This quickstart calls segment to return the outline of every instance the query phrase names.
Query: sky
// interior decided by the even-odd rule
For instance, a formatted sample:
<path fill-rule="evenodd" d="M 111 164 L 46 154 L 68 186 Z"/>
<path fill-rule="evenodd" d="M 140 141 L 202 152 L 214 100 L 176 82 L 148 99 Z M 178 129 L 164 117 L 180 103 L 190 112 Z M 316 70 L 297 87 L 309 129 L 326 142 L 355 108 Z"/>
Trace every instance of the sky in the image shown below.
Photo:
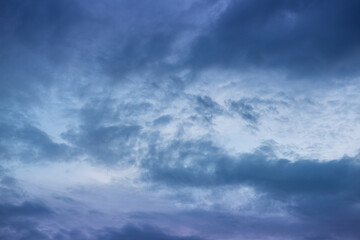
<path fill-rule="evenodd" d="M 217 0 L 1 0 L 0 8 L 0 239 L 9 240 L 351 240 L 360 239 L 360 65 L 360 2 L 356 0 Z"/>

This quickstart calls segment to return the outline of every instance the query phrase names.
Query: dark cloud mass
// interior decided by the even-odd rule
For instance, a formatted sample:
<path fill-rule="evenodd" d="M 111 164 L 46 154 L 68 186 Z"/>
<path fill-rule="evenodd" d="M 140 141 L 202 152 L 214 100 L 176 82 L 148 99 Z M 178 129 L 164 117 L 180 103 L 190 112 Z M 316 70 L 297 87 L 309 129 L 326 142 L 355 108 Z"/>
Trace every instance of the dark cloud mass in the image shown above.
<path fill-rule="evenodd" d="M 243 184 L 253 186 L 262 190 L 279 195 L 308 194 L 328 194 L 345 192 L 349 192 L 355 196 L 358 196 L 357 187 L 360 181 L 357 177 L 360 165 L 358 159 L 347 158 L 325 162 L 320 162 L 316 160 L 299 160 L 294 162 L 284 159 L 272 159 L 271 150 L 264 146 L 265 150 L 261 148 L 252 154 L 245 154 L 238 157 L 231 157 L 225 154 L 222 150 L 215 146 L 210 142 L 175 142 L 168 148 L 157 152 L 149 151 L 149 158 L 158 157 L 152 161 L 148 161 L 151 166 L 146 166 L 150 171 L 149 173 L 151 178 L 169 184 L 174 184 L 182 186 L 198 186 L 209 187 L 219 185 L 224 185 Z M 190 161 L 189 165 L 185 166 L 181 163 L 185 161 Z"/>
<path fill-rule="evenodd" d="M 289 211 L 308 222 L 319 228 L 319 232 L 326 230 L 330 235 L 347 234 L 354 237 L 360 234 L 353 226 L 360 222 L 358 205 L 360 193 L 358 187 L 360 183 L 359 175 L 360 167 L 358 158 L 346 158 L 325 162 L 320 162 L 316 160 L 299 160 L 294 162 L 284 159 L 272 159 L 271 149 L 265 146 L 252 153 L 233 158 L 227 155 L 220 149 L 209 142 L 176 142 L 168 148 L 157 153 L 150 152 L 151 156 L 159 157 L 148 162 L 152 165 L 147 167 L 149 171 L 147 177 L 159 183 L 182 188 L 220 188 L 224 186 L 247 186 L 265 194 L 266 198 L 277 200 L 284 203 Z M 303 227 L 294 225 L 295 229 Z M 273 234 L 280 234 L 280 231 Z"/>
<path fill-rule="evenodd" d="M 122 159 L 124 160 L 127 156 L 131 154 L 132 147 L 141 128 L 135 125 L 136 126 L 107 126 L 109 127 L 84 126 L 77 132 L 70 131 L 64 134 L 64 138 L 78 147 L 82 151 L 86 153 L 90 153 L 94 158 L 96 160 L 106 164 L 111 164 L 111 162 L 115 163 Z"/>
<path fill-rule="evenodd" d="M 189 64 L 198 68 L 213 66 L 242 69 L 257 68 L 274 69 L 287 72 L 293 78 L 301 77 L 312 78 L 318 76 L 330 77 L 334 74 L 347 75 L 357 74 L 357 63 L 359 59 L 359 47 L 360 33 L 358 26 L 360 19 L 359 11 L 360 7 L 358 1 L 313 1 L 301 0 L 297 1 L 276 0 L 272 1 L 232 1 L 225 11 L 208 31 L 196 40 L 193 46 Z"/>
<path fill-rule="evenodd" d="M 0 0 L 0 240 L 205 240 L 224 239 L 305 240 L 314 239 L 351 240 L 360 238 L 360 183 L 359 136 L 360 0 L 265 0 L 159 0 L 155 1 L 141 0 Z"/>
<path fill-rule="evenodd" d="M 19 160 L 27 162 L 40 161 L 44 160 L 48 161 L 59 160 L 59 159 L 64 160 L 68 159 L 71 153 L 76 155 L 75 151 L 65 144 L 59 144 L 53 141 L 45 132 L 34 126 L 27 123 L 27 119 L 20 116 L 10 116 L 14 114 L 3 110 L 5 120 L 0 119 L 0 151 L 1 161 L 8 160 Z"/>
<path fill-rule="evenodd" d="M 134 240 L 136 239 L 151 240 L 202 240 L 202 238 L 194 237 L 185 237 L 168 235 L 155 228 L 148 226 L 141 228 L 132 225 L 128 225 L 121 229 L 112 229 L 110 228 L 99 231 L 98 236 L 99 239 L 114 240 Z"/>
<path fill-rule="evenodd" d="M 13 239 L 49 239 L 46 234 L 41 231 L 38 227 L 37 220 L 51 216 L 54 213 L 49 208 L 41 203 L 31 202 L 25 202 L 20 205 L 13 205 L 8 203 L 0 204 L 0 238 L 8 240 Z"/>

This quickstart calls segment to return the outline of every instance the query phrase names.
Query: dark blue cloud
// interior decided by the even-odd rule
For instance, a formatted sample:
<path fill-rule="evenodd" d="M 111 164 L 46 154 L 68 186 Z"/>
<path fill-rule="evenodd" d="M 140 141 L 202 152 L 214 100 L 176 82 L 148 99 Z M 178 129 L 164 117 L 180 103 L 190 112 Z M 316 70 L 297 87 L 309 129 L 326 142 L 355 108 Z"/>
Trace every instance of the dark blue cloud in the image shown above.
<path fill-rule="evenodd" d="M 345 158 L 337 160 L 322 162 L 315 160 L 299 160 L 294 162 L 284 159 L 273 159 L 271 152 L 271 148 L 261 148 L 252 154 L 244 154 L 238 157 L 231 157 L 222 150 L 208 141 L 204 141 L 186 142 L 176 141 L 167 148 L 160 150 L 154 150 L 149 152 L 149 158 L 153 157 L 152 161 L 146 163 L 145 167 L 149 169 L 149 174 L 154 180 L 163 182 L 171 185 L 208 186 L 240 184 L 252 185 L 260 188 L 266 191 L 289 194 L 317 194 L 347 191 L 355 191 L 354 194 L 357 194 L 356 186 L 360 183 L 360 179 L 356 177 L 360 170 L 357 159 Z M 182 163 L 185 159 L 192 160 L 190 165 L 183 165 Z"/>
<path fill-rule="evenodd" d="M 162 116 L 154 120 L 153 123 L 155 126 L 164 125 L 165 125 L 171 122 L 172 121 L 172 117 L 169 115 L 165 115 L 163 116 Z"/>
<path fill-rule="evenodd" d="M 159 61 L 163 60 L 169 53 L 172 42 L 175 40 L 175 35 L 169 32 L 164 34 L 160 33 L 156 35 L 144 36 L 134 36 L 126 40 L 126 43 L 119 49 L 110 53 L 101 55 L 98 59 L 105 73 L 111 76 L 111 78 L 121 81 L 126 73 L 142 70 L 146 70 L 151 67 L 154 68 L 158 68 Z"/>
<path fill-rule="evenodd" d="M 0 205 L 0 210 L 2 220 L 3 219 L 22 217 L 46 216 L 50 215 L 54 212 L 42 203 L 30 202 L 26 201 L 28 202 L 25 202 L 20 205 L 13 205 L 8 203 L 4 203 Z"/>
<path fill-rule="evenodd" d="M 145 71 L 149 69 L 165 72 L 168 67 L 164 60 L 169 54 L 170 49 L 178 34 L 189 27 L 187 23 L 186 12 L 189 10 L 175 7 L 165 1 L 150 4 L 146 1 L 138 1 L 136 4 L 130 1 L 109 1 L 102 3 L 95 1 L 35 1 L 31 0 L 21 1 L 7 1 L 0 2 L 0 52 L 2 56 L 0 60 L 0 98 L 23 105 L 36 101 L 43 100 L 42 91 L 46 92 L 48 88 L 61 85 L 62 77 L 76 69 L 81 72 L 81 76 L 71 75 L 69 81 L 72 81 L 72 91 L 82 91 L 86 86 L 98 83 L 99 79 L 105 84 L 110 78 L 110 86 L 116 81 L 125 81 L 127 73 Z M 82 84 L 81 79 L 86 75 L 86 82 Z"/>
<path fill-rule="evenodd" d="M 2 1 L 0 4 L 0 30 L 1 34 L 0 41 L 0 52 L 3 57 L 0 59 L 1 97 L 12 97 L 13 102 L 21 101 L 22 104 L 28 104 L 36 100 L 41 99 L 41 94 L 37 95 L 38 91 L 53 84 L 56 79 L 54 72 L 58 69 L 64 69 L 68 62 L 74 55 L 75 49 L 70 40 L 75 41 L 70 35 L 73 26 L 81 20 L 84 16 L 83 11 L 75 1 L 34 1 L 30 0 L 24 1 Z"/>
<path fill-rule="evenodd" d="M 112 126 L 101 126 L 97 127 L 93 126 L 83 126 L 77 131 L 69 131 L 63 135 L 64 138 L 75 146 L 84 154 L 89 154 L 90 158 L 101 164 L 108 164 L 129 161 L 128 157 L 132 152 L 132 147 L 137 138 L 139 133 L 140 133 L 141 127 L 137 125 L 116 125 Z"/>
<path fill-rule="evenodd" d="M 38 225 L 36 223 L 29 221 L 20 221 L 12 223 L 3 226 L 6 228 L 0 229 L 0 235 L 1 239 L 8 240 L 50 240 L 50 239 L 47 234 L 44 233 L 38 229 Z"/>
<path fill-rule="evenodd" d="M 98 233 L 98 239 L 111 240 L 136 240 L 140 239 L 145 240 L 202 240 L 203 238 L 196 237 L 192 236 L 187 237 L 185 236 L 179 236 L 169 235 L 156 228 L 149 226 L 145 226 L 141 228 L 133 225 L 128 225 L 120 229 L 108 228 L 104 229 Z"/>
<path fill-rule="evenodd" d="M 155 219 L 163 224 L 167 223 L 171 225 L 194 228 L 204 233 L 204 238 L 229 239 L 236 237 L 236 239 L 261 239 L 266 238 L 303 240 L 308 239 L 327 239 L 331 240 L 340 239 L 357 239 L 359 234 L 356 228 L 351 221 L 343 222 L 343 219 L 323 219 L 316 221 L 312 218 L 307 218 L 295 221 L 289 221 L 289 218 L 279 215 L 274 215 L 268 214 L 265 209 L 258 215 L 244 214 L 235 210 L 232 212 L 227 212 L 212 210 L 210 211 L 198 210 L 179 212 L 175 214 L 151 213 L 137 213 L 132 217 L 138 221 L 150 221 Z M 269 206 L 274 205 L 274 202 L 268 202 Z"/>
<path fill-rule="evenodd" d="M 17 181 L 13 176 L 11 176 L 6 170 L 1 167 L 0 168 L 0 202 L 3 203 L 16 200 L 22 196 L 22 190 L 21 192 L 18 186 Z"/>
<path fill-rule="evenodd" d="M 49 237 L 39 229 L 37 223 L 39 219 L 47 218 L 52 216 L 54 212 L 45 205 L 39 202 L 32 202 L 26 201 L 19 205 L 16 205 L 8 203 L 0 203 L 0 238 L 5 240 L 16 239 L 14 240 L 30 239 L 30 240 L 34 239 L 42 240 L 49 239 Z"/>
<path fill-rule="evenodd" d="M 55 143 L 45 132 L 33 126 L 26 123 L 21 125 L 15 125 L 2 122 L 0 125 L 0 154 L 1 160 L 20 160 L 25 162 L 40 161 L 52 161 L 56 160 L 65 161 L 69 160 L 70 155 L 75 156 L 77 152 L 65 144 Z"/>
<path fill-rule="evenodd" d="M 208 96 L 196 96 L 195 101 L 195 110 L 204 120 L 209 122 L 210 121 L 212 120 L 214 116 L 219 115 L 223 113 L 223 109 L 222 108 L 218 103 L 213 100 Z"/>
<path fill-rule="evenodd" d="M 360 220 L 357 207 L 360 194 L 358 187 L 360 183 L 360 170 L 358 158 L 344 158 L 337 160 L 322 162 L 315 160 L 299 160 L 294 162 L 284 159 L 274 158 L 271 148 L 267 147 L 260 148 L 252 154 L 246 154 L 236 157 L 229 156 L 222 149 L 215 146 L 210 142 L 203 141 L 191 142 L 182 142 L 176 141 L 167 148 L 150 151 L 148 158 L 144 165 L 148 172 L 146 178 L 158 183 L 164 184 L 172 188 L 195 188 L 214 189 L 226 186 L 250 186 L 260 193 L 265 194 L 267 198 L 279 201 L 284 203 L 288 212 L 305 221 L 311 222 L 310 227 L 317 226 L 321 229 L 336 234 L 349 234 L 355 236 L 360 234 L 355 226 Z"/>
<path fill-rule="evenodd" d="M 279 70 L 288 73 L 293 78 L 304 77 L 312 79 L 317 76 L 327 77 L 352 75 L 358 73 L 357 63 L 359 59 L 359 48 L 360 32 L 358 26 L 360 5 L 358 1 L 315 1 L 301 0 L 297 1 L 274 0 L 270 1 L 233 1 L 206 34 L 197 39 L 192 48 L 189 63 L 192 67 L 200 69 L 213 66 L 218 68 Z"/>
<path fill-rule="evenodd" d="M 261 149 L 252 154 L 244 154 L 238 157 L 230 157 L 220 148 L 207 141 L 189 142 L 176 141 L 167 148 L 162 150 L 154 150 L 149 152 L 149 158 L 153 158 L 152 161 L 145 163 L 145 167 L 149 169 L 149 175 L 153 180 L 163 182 L 170 185 L 201 187 L 207 187 L 223 185 L 243 184 L 253 186 L 262 190 L 282 195 L 303 194 L 326 194 L 348 192 L 357 195 L 358 191 L 356 187 L 360 183 L 360 179 L 357 176 L 360 170 L 357 159 L 347 158 L 337 160 L 322 162 L 315 160 L 299 160 L 294 162 L 284 159 L 273 159 L 271 153 L 271 149 L 265 148 L 265 152 Z M 190 165 L 183 165 L 184 160 L 192 160 Z"/>
<path fill-rule="evenodd" d="M 72 111 L 68 114 L 76 114 L 80 121 L 80 125 L 70 129 L 62 134 L 62 138 L 71 143 L 73 147 L 90 159 L 89 160 L 104 164 L 110 164 L 120 162 L 127 162 L 133 150 L 133 146 L 140 135 L 142 127 L 131 120 L 133 116 L 138 116 L 142 113 L 146 112 L 153 106 L 147 102 L 123 104 L 111 99 L 102 99 L 90 100 L 86 105 L 79 110 Z M 127 119 L 123 123 L 121 119 Z"/>
<path fill-rule="evenodd" d="M 254 109 L 251 105 L 246 103 L 243 101 L 240 100 L 236 102 L 234 101 L 233 100 L 230 104 L 230 109 L 235 112 L 239 114 L 244 120 L 250 122 L 248 123 L 256 124 L 258 120 L 259 116 L 258 115 L 254 110 Z"/>

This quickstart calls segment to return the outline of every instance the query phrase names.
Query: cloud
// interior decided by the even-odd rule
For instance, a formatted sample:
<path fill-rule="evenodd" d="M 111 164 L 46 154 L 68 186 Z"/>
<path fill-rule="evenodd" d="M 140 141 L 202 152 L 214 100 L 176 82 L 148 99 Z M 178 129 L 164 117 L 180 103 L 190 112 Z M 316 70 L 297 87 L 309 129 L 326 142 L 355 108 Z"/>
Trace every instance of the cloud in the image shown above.
<path fill-rule="evenodd" d="M 176 7 L 165 0 L 150 4 L 146 1 L 139 1 L 135 3 L 128 1 L 110 1 L 104 2 L 78 0 L 74 1 L 35 1 L 31 0 L 25 1 L 1 1 L 0 20 L 0 30 L 2 34 L 0 52 L 3 57 L 0 61 L 1 99 L 24 106 L 36 102 L 46 101 L 48 90 L 61 88 L 60 92 L 65 95 L 71 92 L 79 91 L 78 95 L 86 88 L 99 84 L 103 87 L 110 83 L 110 87 L 117 82 L 129 82 L 128 74 L 135 73 L 143 73 L 149 70 L 153 72 L 166 72 L 174 67 L 169 64 L 167 58 L 171 55 L 177 55 L 176 42 L 184 36 L 186 31 L 196 28 L 196 21 L 188 20 L 188 14 L 192 16 L 199 10 L 205 10 L 204 5 L 193 5 L 191 1 L 183 2 Z M 67 90 L 62 89 L 65 85 Z M 71 89 L 67 88 L 69 83 Z"/>
<path fill-rule="evenodd" d="M 2 98 L 12 98 L 12 103 L 16 103 L 20 101 L 22 105 L 29 105 L 30 103 L 37 102 L 42 98 L 42 94 L 36 94 L 45 88 L 53 85 L 57 79 L 56 73 L 60 68 L 63 72 L 75 55 L 74 49 L 69 41 L 74 25 L 80 22 L 84 16 L 83 11 L 75 2 L 67 1 L 58 2 L 56 1 L 34 1 L 30 0 L 25 2 L 24 1 L 2 1 L 0 13 L 0 30 L 5 37 L 0 40 L 1 45 L 0 52 L 5 57 L 0 60 L 1 94 Z"/>
<path fill-rule="evenodd" d="M 222 110 L 223 111 L 220 105 L 214 101 L 208 96 L 196 96 L 195 103 L 195 111 L 204 118 L 205 121 L 210 121 L 212 120 L 214 116 L 221 114 L 222 114 Z"/>
<path fill-rule="evenodd" d="M 18 222 L 12 223 L 7 225 L 6 228 L 0 228 L 0 237 L 5 240 L 23 240 L 27 239 L 32 240 L 50 240 L 50 238 L 44 233 L 39 230 L 34 222 L 26 221 L 21 221 L 23 222 Z"/>
<path fill-rule="evenodd" d="M 165 240 L 226 239 L 358 239 L 360 179 L 359 155 L 355 155 L 359 114 L 357 81 L 346 81 L 358 75 L 360 32 L 357 27 L 360 5 L 355 1 L 297 1 L 271 0 L 264 2 L 256 0 L 229 1 L 183 0 L 172 2 L 165 0 L 154 1 L 38 0 L 5 0 L 0 2 L 0 169 L 0 239 L 161 239 Z M 313 79 L 323 83 L 322 88 L 309 88 Z M 334 78 L 338 80 L 336 88 L 327 87 Z M 101 212 L 94 220 L 89 217 L 92 212 Z"/>
<path fill-rule="evenodd" d="M 169 115 L 164 115 L 160 117 L 159 117 L 153 121 L 153 123 L 155 126 L 164 125 L 168 124 L 169 123 L 172 121 L 172 117 Z"/>
<path fill-rule="evenodd" d="M 26 201 L 27 202 L 24 202 L 20 205 L 13 205 L 8 203 L 4 203 L 0 205 L 1 217 L 3 219 L 15 218 L 20 217 L 32 217 L 43 216 L 47 216 L 53 213 L 50 209 L 43 204 L 34 202 L 30 202 Z"/>
<path fill-rule="evenodd" d="M 356 1 L 349 1 L 345 3 L 338 1 L 319 1 L 315 2 L 304 0 L 290 2 L 281 0 L 274 0 L 265 2 L 257 1 L 232 1 L 214 24 L 201 36 L 194 42 L 188 62 L 189 66 L 198 69 L 213 67 L 224 69 L 240 69 L 244 70 L 255 69 L 283 71 L 289 75 L 291 79 L 322 79 L 316 77 L 336 77 L 355 76 L 358 72 L 355 64 L 359 59 L 359 44 L 360 32 L 355 23 L 359 16 L 360 4 Z"/>
<path fill-rule="evenodd" d="M 43 204 L 39 202 L 34 202 L 26 201 L 19 205 L 15 205 L 8 203 L 0 203 L 0 238 L 8 240 L 13 239 L 17 240 L 24 239 L 37 239 L 41 240 L 50 239 L 46 234 L 39 230 L 37 223 L 39 219 L 47 218 L 53 215 L 53 211 Z"/>
<path fill-rule="evenodd" d="M 352 240 L 357 238 L 358 233 L 354 226 L 348 227 L 349 222 L 336 225 L 336 220 L 333 221 L 334 225 L 329 225 L 323 224 L 324 219 L 318 222 L 313 221 L 313 219 L 304 219 L 300 221 L 290 216 L 279 214 L 269 214 L 265 212 L 261 212 L 257 215 L 249 213 L 241 213 L 236 211 L 230 212 L 225 212 L 213 210 L 209 211 L 194 210 L 192 211 L 179 212 L 175 214 L 147 213 L 138 213 L 132 217 L 138 221 L 148 222 L 155 221 L 166 226 L 175 226 L 185 229 L 193 229 L 200 233 L 206 239 L 260 239 L 280 239 L 284 240 L 289 239 L 293 240 L 316 239 L 329 239 L 333 240 L 342 238 Z M 275 203 L 269 203 L 274 205 Z"/>
<path fill-rule="evenodd" d="M 216 189 L 228 186 L 236 187 L 251 187 L 259 194 L 270 200 L 278 201 L 283 204 L 287 212 L 305 222 L 309 221 L 320 228 L 335 234 L 351 234 L 355 236 L 359 233 L 353 224 L 360 221 L 357 215 L 358 211 L 358 197 L 360 193 L 358 187 L 360 183 L 360 165 L 357 157 L 351 158 L 345 157 L 341 159 L 323 162 L 316 160 L 299 160 L 292 162 L 285 159 L 277 159 L 273 153 L 271 147 L 263 147 L 250 154 L 242 154 L 236 157 L 227 155 L 223 150 L 206 141 L 196 141 L 194 142 L 175 142 L 164 149 L 150 152 L 148 157 L 152 160 L 143 164 L 147 171 L 146 178 L 159 184 L 163 184 L 171 188 Z M 260 203 L 259 207 L 265 203 Z"/>
<path fill-rule="evenodd" d="M 18 160 L 26 162 L 39 161 L 48 161 L 59 160 L 64 161 L 69 160 L 71 153 L 75 155 L 75 151 L 72 150 L 68 145 L 61 143 L 55 143 L 47 134 L 36 127 L 27 124 L 18 126 L 4 123 L 0 125 L 1 132 L 0 139 L 0 146 L 2 150 L 0 150 L 0 155 L 2 158 L 2 160 Z"/>
<path fill-rule="evenodd" d="M 97 161 L 100 163 L 104 163 L 109 164 L 124 161 L 124 157 L 126 160 L 132 152 L 132 146 L 135 144 L 137 136 L 142 128 L 136 125 L 114 125 L 116 126 L 98 127 L 88 127 L 84 126 L 77 132 L 70 131 L 64 134 L 63 133 L 63 137 L 78 148 L 79 148 L 82 153 L 89 154 Z"/>
<path fill-rule="evenodd" d="M 239 114 L 244 120 L 249 122 L 250 123 L 256 124 L 258 120 L 258 114 L 255 112 L 253 107 L 249 104 L 243 102 L 243 101 L 240 100 L 236 102 L 234 101 L 233 100 L 230 104 L 230 109 L 235 112 Z"/>
<path fill-rule="evenodd" d="M 9 174 L 7 170 L 1 167 L 0 168 L 0 202 L 4 202 L 13 201 L 19 198 L 22 194 L 22 193 L 19 188 L 17 181 L 14 177 Z"/>
<path fill-rule="evenodd" d="M 141 133 L 142 127 L 130 119 L 138 117 L 141 114 L 148 111 L 152 106 L 151 104 L 144 102 L 138 104 L 131 102 L 127 104 L 114 99 L 102 98 L 89 100 L 82 108 L 72 111 L 73 116 L 79 119 L 79 125 L 73 127 L 61 134 L 63 139 L 67 141 L 82 154 L 89 158 L 89 160 L 105 164 L 130 161 L 129 157 L 133 152 L 133 148 Z M 124 119 L 127 121 L 122 121 Z"/>
<path fill-rule="evenodd" d="M 157 152 L 150 152 L 149 155 L 154 157 L 149 165 L 144 166 L 148 168 L 150 176 L 153 180 L 163 182 L 170 185 L 198 186 L 207 187 L 221 185 L 246 184 L 267 191 L 280 194 L 323 194 L 338 193 L 349 191 L 357 194 L 356 186 L 360 180 L 356 177 L 360 169 L 357 158 L 345 158 L 337 160 L 321 162 L 316 160 L 299 160 L 292 162 L 285 159 L 276 159 L 272 153 L 271 148 L 267 147 L 260 148 L 252 154 L 242 154 L 237 157 L 232 157 L 226 154 L 222 149 L 214 146 L 210 141 L 200 141 L 195 142 L 175 142 L 166 148 Z"/>
<path fill-rule="evenodd" d="M 97 232 L 98 239 L 111 240 L 134 240 L 138 239 L 147 240 L 198 240 L 204 239 L 199 237 L 191 236 L 179 236 L 169 235 L 156 228 L 149 226 L 145 226 L 141 228 L 133 225 L 127 225 L 120 229 L 106 228 L 101 231 Z"/>

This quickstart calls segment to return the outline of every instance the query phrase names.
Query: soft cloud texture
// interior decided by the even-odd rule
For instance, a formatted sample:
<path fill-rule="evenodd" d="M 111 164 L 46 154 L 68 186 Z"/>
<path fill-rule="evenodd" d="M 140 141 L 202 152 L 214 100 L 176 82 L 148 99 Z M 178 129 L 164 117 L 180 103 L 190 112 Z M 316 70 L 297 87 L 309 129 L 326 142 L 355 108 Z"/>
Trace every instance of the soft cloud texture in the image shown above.
<path fill-rule="evenodd" d="M 359 71 L 359 3 L 355 1 L 291 1 L 273 0 L 269 1 L 227 0 L 145 1 L 109 0 L 105 1 L 5 0 L 0 3 L 0 166 L 0 239 L 86 240 L 107 239 L 209 240 L 216 239 L 359 239 L 359 156 L 360 124 Z"/>

